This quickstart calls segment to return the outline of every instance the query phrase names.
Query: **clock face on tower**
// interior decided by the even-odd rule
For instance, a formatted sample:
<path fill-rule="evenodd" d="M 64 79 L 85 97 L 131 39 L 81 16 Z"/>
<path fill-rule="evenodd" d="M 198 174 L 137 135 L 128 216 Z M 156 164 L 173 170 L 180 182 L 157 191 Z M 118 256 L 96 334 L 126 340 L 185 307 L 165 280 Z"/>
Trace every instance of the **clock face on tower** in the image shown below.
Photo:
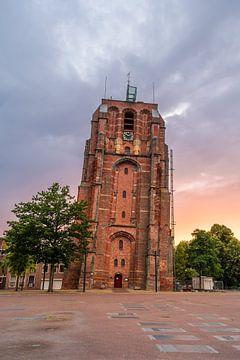
<path fill-rule="evenodd" d="M 123 134 L 123 140 L 132 141 L 133 139 L 133 132 L 129 131 L 124 131 Z"/>

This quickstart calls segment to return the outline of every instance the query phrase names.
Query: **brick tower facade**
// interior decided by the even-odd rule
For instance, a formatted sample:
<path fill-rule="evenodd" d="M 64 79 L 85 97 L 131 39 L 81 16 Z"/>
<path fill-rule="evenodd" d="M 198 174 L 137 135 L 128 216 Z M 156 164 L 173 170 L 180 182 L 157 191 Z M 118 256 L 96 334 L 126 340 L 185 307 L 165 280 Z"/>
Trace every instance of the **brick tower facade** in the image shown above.
<path fill-rule="evenodd" d="M 168 165 L 168 148 L 165 142 L 165 123 L 158 111 L 157 104 L 138 102 L 130 97 L 125 101 L 103 99 L 101 104 L 93 114 L 90 139 L 86 141 L 82 178 L 78 193 L 78 200 L 85 200 L 89 203 L 88 216 L 93 222 L 93 238 L 87 259 L 87 286 L 104 288 L 109 287 L 126 287 L 138 289 L 154 289 L 157 284 L 158 290 L 171 290 L 173 285 L 172 242 L 170 231 L 170 202 Z M 77 287 L 78 263 L 69 267 L 62 287 Z"/>

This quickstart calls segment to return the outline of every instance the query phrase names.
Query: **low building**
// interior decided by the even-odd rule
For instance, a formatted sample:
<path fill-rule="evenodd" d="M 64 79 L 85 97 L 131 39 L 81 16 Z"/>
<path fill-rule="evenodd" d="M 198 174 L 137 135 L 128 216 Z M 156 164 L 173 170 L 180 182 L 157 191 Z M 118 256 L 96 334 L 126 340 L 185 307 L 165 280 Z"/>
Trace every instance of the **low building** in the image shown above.
<path fill-rule="evenodd" d="M 0 238 L 0 290 L 3 289 L 5 289 L 6 285 L 6 281 L 7 269 L 3 262 L 5 255 L 6 244 L 4 239 L 2 238 Z"/>

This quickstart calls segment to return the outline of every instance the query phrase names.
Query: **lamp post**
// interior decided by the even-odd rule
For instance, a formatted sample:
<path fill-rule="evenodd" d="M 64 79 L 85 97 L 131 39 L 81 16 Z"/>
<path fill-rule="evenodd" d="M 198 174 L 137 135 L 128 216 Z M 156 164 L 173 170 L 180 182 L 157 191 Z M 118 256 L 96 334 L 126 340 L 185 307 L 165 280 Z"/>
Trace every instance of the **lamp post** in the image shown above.
<path fill-rule="evenodd" d="M 83 280 L 83 292 L 87 291 L 86 290 L 86 282 L 87 266 L 87 254 L 96 254 L 96 253 L 95 249 L 94 251 L 88 251 L 88 249 L 86 249 L 84 253 L 84 263 Z M 91 277 L 91 281 L 93 281 L 92 275 L 93 277 L 93 273 L 92 271 L 90 275 Z M 90 279 L 89 280 L 90 282 Z"/>
<path fill-rule="evenodd" d="M 157 251 L 154 251 L 154 255 L 155 271 L 155 292 L 159 291 L 158 290 L 157 287 L 158 279 L 157 264 Z"/>
<path fill-rule="evenodd" d="M 83 285 L 83 292 L 85 292 L 86 286 L 86 273 L 87 259 L 87 250 L 84 254 L 84 270 Z"/>

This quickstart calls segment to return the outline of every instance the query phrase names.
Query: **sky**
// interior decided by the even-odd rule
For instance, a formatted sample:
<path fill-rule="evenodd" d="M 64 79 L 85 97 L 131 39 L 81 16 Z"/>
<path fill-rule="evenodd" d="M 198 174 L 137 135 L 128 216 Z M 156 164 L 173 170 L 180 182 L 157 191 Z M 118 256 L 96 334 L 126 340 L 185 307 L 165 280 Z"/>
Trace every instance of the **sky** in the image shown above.
<path fill-rule="evenodd" d="M 208 230 L 215 223 L 223 224 L 231 228 L 236 237 L 240 240 L 240 166 L 239 162 L 240 146 L 240 40 L 240 2 L 236 0 L 134 0 L 130 1 L 114 0 L 7 0 L 0 3 L 0 237 L 7 228 L 6 221 L 13 218 L 11 211 L 16 203 L 30 200 L 38 191 L 45 190 L 54 182 L 69 186 L 73 195 L 77 194 L 77 187 L 80 183 L 85 140 L 89 138 L 91 117 L 104 95 L 104 83 L 107 75 L 107 97 L 125 99 L 127 73 L 131 71 L 131 84 L 138 87 L 138 101 L 152 102 L 152 84 L 155 84 L 155 100 L 159 105 L 159 110 L 166 123 L 166 140 L 174 155 L 174 166 L 175 238 L 176 242 L 191 239 L 191 234 L 195 228 Z"/>

